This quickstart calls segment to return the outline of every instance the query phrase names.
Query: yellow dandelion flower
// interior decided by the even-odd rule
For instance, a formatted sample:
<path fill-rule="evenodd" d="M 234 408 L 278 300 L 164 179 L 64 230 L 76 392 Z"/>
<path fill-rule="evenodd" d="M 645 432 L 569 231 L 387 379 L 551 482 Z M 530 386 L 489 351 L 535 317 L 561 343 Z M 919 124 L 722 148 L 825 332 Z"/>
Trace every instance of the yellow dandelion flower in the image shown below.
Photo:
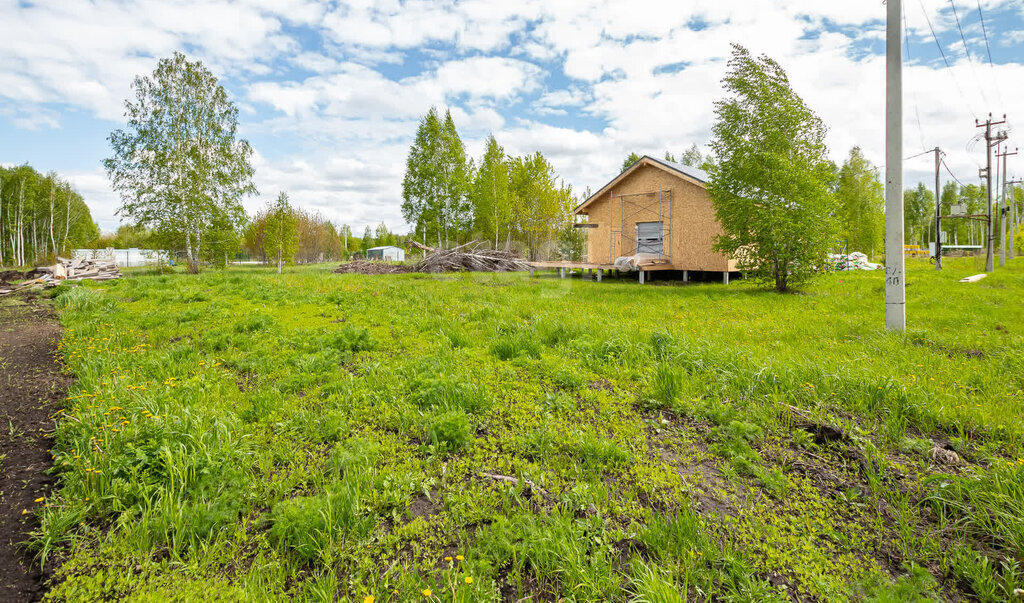
<path fill-rule="evenodd" d="M 468 576 L 467 575 L 464 579 L 465 583 L 468 584 L 472 584 L 473 582 L 473 578 Z"/>
<path fill-rule="evenodd" d="M 34 502 L 38 503 L 43 502 L 45 499 L 45 497 L 40 497 L 34 500 L 36 501 Z"/>
<path fill-rule="evenodd" d="M 450 562 L 452 561 L 452 557 L 450 556 L 446 556 L 444 559 L 445 561 Z"/>
<path fill-rule="evenodd" d="M 458 555 L 454 558 L 459 561 L 463 561 L 464 560 L 464 556 L 460 555 Z"/>
<path fill-rule="evenodd" d="M 429 589 L 423 589 L 421 592 L 424 596 L 429 597 L 432 595 L 432 591 Z"/>
<path fill-rule="evenodd" d="M 375 599 L 373 596 L 369 595 L 363 599 L 363 603 L 374 603 Z"/>

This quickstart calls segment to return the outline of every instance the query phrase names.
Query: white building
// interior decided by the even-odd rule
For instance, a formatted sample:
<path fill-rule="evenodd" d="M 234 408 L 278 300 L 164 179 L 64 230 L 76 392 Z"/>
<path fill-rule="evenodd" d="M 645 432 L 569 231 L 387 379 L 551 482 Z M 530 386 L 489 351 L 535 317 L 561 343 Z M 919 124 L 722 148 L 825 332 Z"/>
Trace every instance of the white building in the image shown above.
<path fill-rule="evenodd" d="M 382 246 L 371 248 L 366 251 L 366 259 L 371 260 L 400 261 L 405 261 L 405 255 L 404 249 L 394 246 Z"/>

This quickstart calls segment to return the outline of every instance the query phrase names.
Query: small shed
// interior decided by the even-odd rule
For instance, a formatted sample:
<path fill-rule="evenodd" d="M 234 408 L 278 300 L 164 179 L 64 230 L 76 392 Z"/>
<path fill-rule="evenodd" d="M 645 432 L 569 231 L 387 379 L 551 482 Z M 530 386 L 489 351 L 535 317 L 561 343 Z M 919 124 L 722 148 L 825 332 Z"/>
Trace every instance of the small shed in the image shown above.
<path fill-rule="evenodd" d="M 394 246 L 380 246 L 366 250 L 366 259 L 371 260 L 396 261 L 405 261 L 405 255 L 404 249 Z"/>

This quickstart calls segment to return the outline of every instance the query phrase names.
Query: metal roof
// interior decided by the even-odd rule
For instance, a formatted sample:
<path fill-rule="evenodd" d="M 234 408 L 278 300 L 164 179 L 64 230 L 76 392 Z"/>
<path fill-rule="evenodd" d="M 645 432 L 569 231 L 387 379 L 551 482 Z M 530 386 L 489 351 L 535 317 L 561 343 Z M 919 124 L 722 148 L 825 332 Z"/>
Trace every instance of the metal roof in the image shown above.
<path fill-rule="evenodd" d="M 367 251 L 377 250 L 392 249 L 402 249 L 401 247 L 393 246 L 377 246 L 379 247 L 368 248 Z"/>
<path fill-rule="evenodd" d="M 676 172 L 699 183 L 699 187 L 707 184 L 709 180 L 709 175 L 705 172 L 697 168 L 677 163 L 655 158 L 646 154 L 624 170 L 611 181 L 575 208 L 573 213 L 578 213 L 593 201 L 609 187 L 619 181 L 635 169 L 646 160 L 651 163 L 655 163 L 662 168 Z"/>
<path fill-rule="evenodd" d="M 709 175 L 701 169 L 676 162 L 671 162 L 663 159 L 659 159 L 648 155 L 645 155 L 644 157 L 670 168 L 680 172 L 686 175 L 705 183 L 709 182 Z"/>

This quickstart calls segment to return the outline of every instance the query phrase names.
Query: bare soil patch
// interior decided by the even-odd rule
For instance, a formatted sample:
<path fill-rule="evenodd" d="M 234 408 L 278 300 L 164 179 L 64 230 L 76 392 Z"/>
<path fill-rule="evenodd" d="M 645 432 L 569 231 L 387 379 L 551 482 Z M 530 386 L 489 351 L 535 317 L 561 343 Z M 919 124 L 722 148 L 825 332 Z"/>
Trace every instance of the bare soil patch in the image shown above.
<path fill-rule="evenodd" d="M 23 544 L 39 523 L 34 512 L 40 505 L 36 500 L 49 495 L 55 480 L 44 472 L 51 466 L 50 441 L 54 425 L 51 415 L 61 406 L 66 395 L 69 379 L 56 361 L 57 345 L 62 331 L 51 305 L 35 296 L 17 295 L 0 301 L 0 432 L 0 601 L 35 601 L 42 598 L 46 577 Z"/>

